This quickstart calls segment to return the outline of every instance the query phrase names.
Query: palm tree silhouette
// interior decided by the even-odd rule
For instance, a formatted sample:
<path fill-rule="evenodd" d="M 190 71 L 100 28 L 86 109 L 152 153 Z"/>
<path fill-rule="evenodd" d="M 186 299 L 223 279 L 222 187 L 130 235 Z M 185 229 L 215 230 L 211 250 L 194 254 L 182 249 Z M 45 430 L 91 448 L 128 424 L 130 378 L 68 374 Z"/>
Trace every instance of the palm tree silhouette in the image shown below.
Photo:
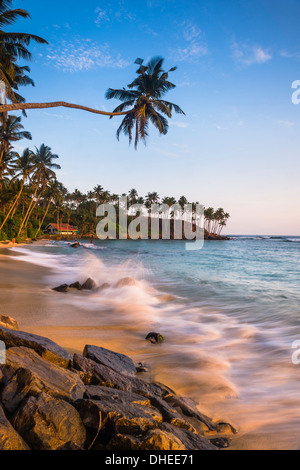
<path fill-rule="evenodd" d="M 161 113 L 171 119 L 173 110 L 177 113 L 184 114 L 181 108 L 177 105 L 162 99 L 167 92 L 177 87 L 168 80 L 169 73 L 175 71 L 177 67 L 172 67 L 168 72 L 164 71 L 162 67 L 164 59 L 158 56 L 151 59 L 146 66 L 142 65 L 144 60 L 138 58 L 136 61 L 140 66 L 137 72 L 138 76 L 132 83 L 128 85 L 128 89 L 108 89 L 105 95 L 107 99 L 118 99 L 123 102 L 112 113 L 122 112 L 130 107 L 134 109 L 127 113 L 117 131 L 118 140 L 122 131 L 132 142 L 132 133 L 135 126 L 135 149 L 140 139 L 145 142 L 148 135 L 149 121 L 158 129 L 160 134 L 167 134 L 168 130 L 168 121 Z"/>

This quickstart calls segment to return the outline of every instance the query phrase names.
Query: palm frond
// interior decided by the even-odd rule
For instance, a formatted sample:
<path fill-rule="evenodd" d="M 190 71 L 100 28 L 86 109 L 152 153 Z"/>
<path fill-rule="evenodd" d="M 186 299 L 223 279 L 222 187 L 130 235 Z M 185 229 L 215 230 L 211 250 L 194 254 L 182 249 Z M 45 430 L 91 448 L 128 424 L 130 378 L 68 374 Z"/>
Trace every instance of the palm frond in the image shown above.
<path fill-rule="evenodd" d="M 134 99 L 137 97 L 137 93 L 138 92 L 124 89 L 113 89 L 109 88 L 106 92 L 105 94 L 105 98 L 108 99 L 114 99 L 112 98 L 118 99 L 121 101 L 126 101 Z"/>

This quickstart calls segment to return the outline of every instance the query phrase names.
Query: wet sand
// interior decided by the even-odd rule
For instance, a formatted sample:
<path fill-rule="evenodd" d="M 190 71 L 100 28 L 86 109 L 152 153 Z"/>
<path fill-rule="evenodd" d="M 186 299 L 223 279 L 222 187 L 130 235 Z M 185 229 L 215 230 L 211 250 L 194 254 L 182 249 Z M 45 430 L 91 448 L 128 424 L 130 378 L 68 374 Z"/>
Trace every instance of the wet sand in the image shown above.
<path fill-rule="evenodd" d="M 68 295 L 78 295 L 82 297 L 90 294 L 83 292 L 74 292 L 66 294 L 59 294 L 51 290 L 54 285 L 49 284 L 52 272 L 49 268 L 18 260 L 18 253 L 0 248 L 0 313 L 11 316 L 19 322 L 20 329 L 36 334 L 48 337 L 71 352 L 81 353 L 86 344 L 93 344 L 126 354 L 132 357 L 135 362 L 145 362 L 151 365 L 152 370 L 151 379 L 165 383 L 176 391 L 180 395 L 187 395 L 199 402 L 199 384 L 201 384 L 204 394 L 213 394 L 213 388 L 224 387 L 224 383 L 220 384 L 214 379 L 212 370 L 205 386 L 205 374 L 201 377 L 201 365 L 199 364 L 199 377 L 190 379 L 185 369 L 176 364 L 176 357 L 181 353 L 184 357 L 184 343 L 181 350 L 174 357 L 174 347 L 178 342 L 178 338 L 168 338 L 168 342 L 163 345 L 149 345 L 141 334 L 140 329 L 132 322 L 121 323 L 118 317 L 118 324 L 112 316 L 109 322 L 109 312 L 104 314 L 80 307 L 73 303 L 68 304 Z M 283 437 L 276 432 L 276 427 L 270 426 L 261 433 L 252 431 L 240 432 L 232 443 L 231 449 L 282 449 L 297 448 L 298 437 L 287 434 Z M 227 414 L 226 409 L 219 410 L 213 406 L 213 397 L 208 407 L 203 404 L 200 395 L 199 410 L 216 419 L 222 418 L 239 428 L 239 423 L 234 422 L 230 413 L 230 406 Z M 184 339 L 188 345 L 189 338 Z M 193 387 L 193 381 L 197 386 Z"/>

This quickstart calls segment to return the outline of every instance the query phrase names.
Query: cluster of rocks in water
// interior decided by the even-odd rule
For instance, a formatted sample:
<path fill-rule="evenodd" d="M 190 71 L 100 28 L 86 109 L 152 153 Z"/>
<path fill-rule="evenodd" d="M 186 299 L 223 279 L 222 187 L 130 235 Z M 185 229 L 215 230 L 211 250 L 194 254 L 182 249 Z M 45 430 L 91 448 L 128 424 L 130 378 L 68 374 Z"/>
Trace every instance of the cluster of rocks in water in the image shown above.
<path fill-rule="evenodd" d="M 71 355 L 57 344 L 46 338 L 18 330 L 18 325 L 14 320 L 0 315 L 0 340 L 6 344 L 6 363 L 0 366 L 0 450 L 86 450 L 91 448 L 95 450 L 216 450 L 229 446 L 230 438 L 236 431 L 229 423 L 216 422 L 199 412 L 195 403 L 191 399 L 177 396 L 175 392 L 163 384 L 142 380 L 143 373 L 148 369 L 141 363 L 136 367 L 130 357 L 96 346 L 86 345 L 82 355 L 78 354 Z"/>
<path fill-rule="evenodd" d="M 108 283 L 104 283 L 98 287 L 97 283 L 93 279 L 89 278 L 82 284 L 78 281 L 71 284 L 63 284 L 52 289 L 53 291 L 65 293 L 72 289 L 79 290 L 92 290 L 96 292 L 99 292 L 105 289 L 112 287 L 117 288 L 136 285 L 136 281 L 133 278 L 127 277 L 120 279 L 116 284 L 112 285 Z"/>

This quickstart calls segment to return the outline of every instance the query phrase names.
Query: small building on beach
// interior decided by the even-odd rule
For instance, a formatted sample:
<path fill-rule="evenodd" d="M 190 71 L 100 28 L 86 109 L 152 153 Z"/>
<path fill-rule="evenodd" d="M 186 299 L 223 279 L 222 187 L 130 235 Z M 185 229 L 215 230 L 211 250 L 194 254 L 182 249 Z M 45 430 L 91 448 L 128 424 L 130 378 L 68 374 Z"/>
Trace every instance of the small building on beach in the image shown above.
<path fill-rule="evenodd" d="M 79 230 L 78 228 L 68 224 L 61 224 L 59 225 L 55 223 L 51 223 L 45 228 L 44 233 L 51 234 L 70 235 L 74 235 L 79 234 Z"/>

